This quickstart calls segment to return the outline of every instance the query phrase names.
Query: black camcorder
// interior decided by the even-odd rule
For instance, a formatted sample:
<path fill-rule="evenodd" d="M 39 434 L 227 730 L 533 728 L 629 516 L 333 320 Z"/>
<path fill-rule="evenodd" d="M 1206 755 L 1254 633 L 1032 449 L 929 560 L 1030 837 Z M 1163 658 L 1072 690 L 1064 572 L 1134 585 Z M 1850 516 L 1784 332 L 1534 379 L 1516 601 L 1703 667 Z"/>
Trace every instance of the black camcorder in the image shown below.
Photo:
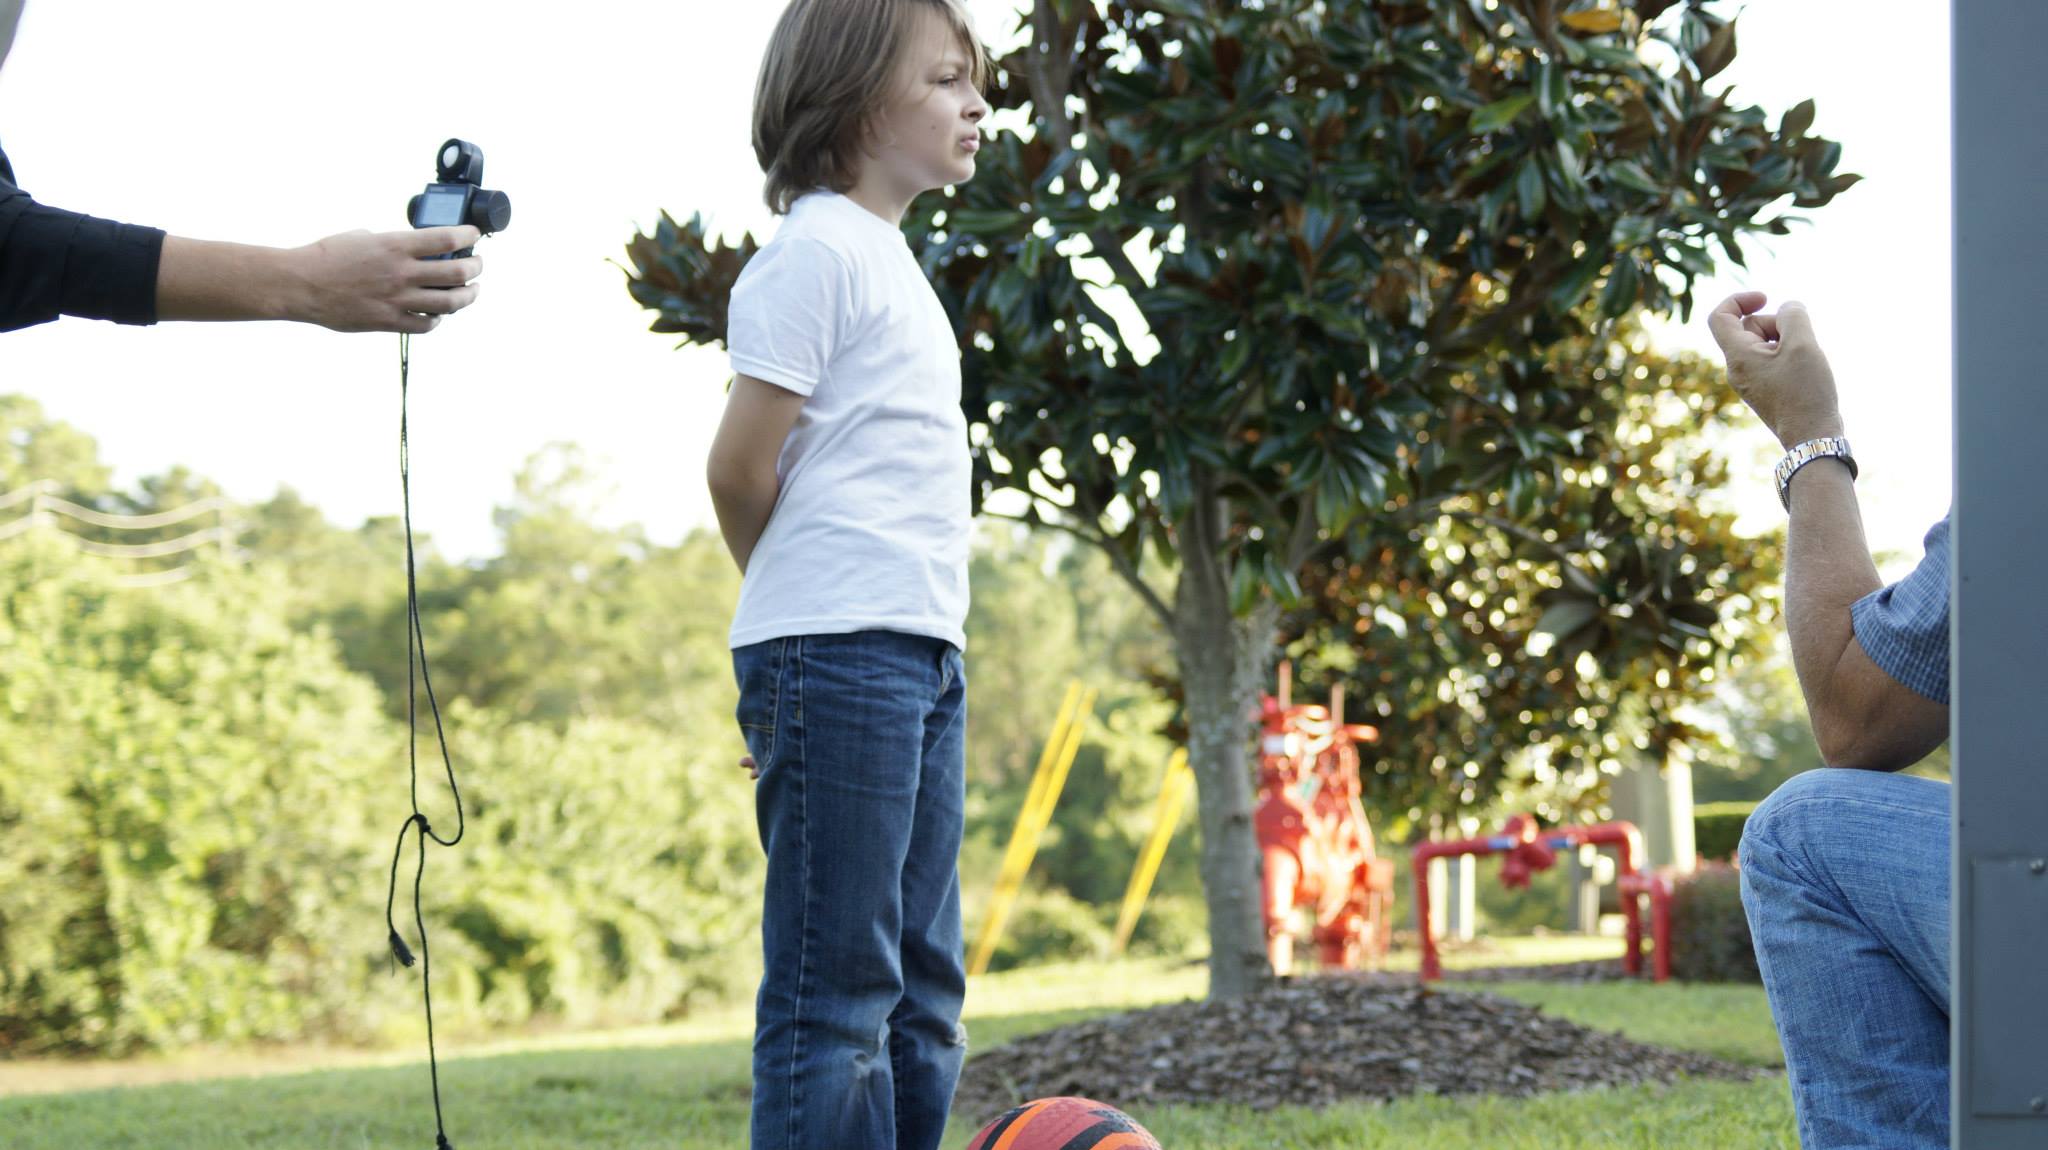
<path fill-rule="evenodd" d="M 483 189 L 484 154 L 476 144 L 452 138 L 442 145 L 437 156 L 437 179 L 421 194 L 411 198 L 407 218 L 414 228 L 473 225 L 486 235 L 504 230 L 511 218 L 510 199 L 505 193 Z M 452 259 L 470 256 L 474 249 L 466 249 L 433 258 Z"/>

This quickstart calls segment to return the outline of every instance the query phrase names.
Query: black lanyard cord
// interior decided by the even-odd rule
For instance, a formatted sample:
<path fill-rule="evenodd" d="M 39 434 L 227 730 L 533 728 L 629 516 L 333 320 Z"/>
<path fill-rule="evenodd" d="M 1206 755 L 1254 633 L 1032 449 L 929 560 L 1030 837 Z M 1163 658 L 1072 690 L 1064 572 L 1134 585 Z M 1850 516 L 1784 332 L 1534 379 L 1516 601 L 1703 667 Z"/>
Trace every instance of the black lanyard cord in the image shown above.
<path fill-rule="evenodd" d="M 415 551 L 410 508 L 408 413 L 409 371 L 409 335 L 400 334 L 401 414 L 399 444 L 407 587 L 408 670 L 407 727 L 412 813 L 400 829 L 394 853 L 387 905 L 388 942 L 397 961 L 409 968 L 415 959 L 395 925 L 394 915 L 399 868 L 407 832 L 416 832 L 418 855 L 413 892 L 415 919 L 421 951 L 423 992 L 437 1133 L 436 1150 L 452 1150 L 443 1121 L 431 995 L 431 960 L 421 895 L 428 838 L 446 848 L 460 843 L 467 825 L 440 712 L 429 672 L 418 598 Z M 417 686 L 424 685 L 448 782 L 455 803 L 458 825 L 453 839 L 441 839 L 420 809 L 417 761 Z"/>

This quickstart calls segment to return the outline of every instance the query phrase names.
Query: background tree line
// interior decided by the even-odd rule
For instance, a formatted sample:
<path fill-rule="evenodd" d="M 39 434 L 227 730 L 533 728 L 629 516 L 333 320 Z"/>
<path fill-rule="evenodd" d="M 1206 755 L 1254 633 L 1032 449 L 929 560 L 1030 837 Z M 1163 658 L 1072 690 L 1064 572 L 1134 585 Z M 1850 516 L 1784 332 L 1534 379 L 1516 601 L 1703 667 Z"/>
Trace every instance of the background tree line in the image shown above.
<path fill-rule="evenodd" d="M 240 511 L 236 554 L 200 551 L 185 582 L 147 589 L 116 586 L 126 563 L 79 555 L 52 531 L 28 531 L 0 548 L 0 1054 L 109 1053 L 218 1041 L 382 1041 L 413 1036 L 414 988 L 391 973 L 380 924 L 392 825 L 405 808 L 402 539 L 390 518 L 345 529 L 288 490 Z M 451 1026 L 592 1025 L 663 1020 L 746 995 L 755 977 L 759 858 L 737 736 L 725 635 L 739 580 L 718 539 L 702 531 L 670 547 L 602 521 L 603 482 L 570 447 L 536 456 L 497 515 L 501 552 L 471 564 L 429 555 L 421 572 L 428 641 L 473 824 L 462 849 L 435 853 L 427 906 L 436 946 L 437 997 Z M 962 862 L 973 928 L 1066 683 L 1079 677 L 1101 692 L 1082 750 L 997 963 L 1100 955 L 1182 721 L 1169 641 L 1101 552 L 991 524 L 975 546 L 970 634 L 970 827 Z M 1426 587 L 1450 586 L 1452 571 L 1419 573 L 1407 635 L 1350 600 L 1301 617 L 1292 648 L 1318 684 L 1343 679 L 1389 731 L 1369 765 L 1367 803 L 1391 850 L 1428 811 L 1538 801 L 1559 818 L 1598 810 L 1601 788 L 1563 769 L 1551 780 L 1517 776 L 1477 749 L 1439 768 L 1436 749 L 1540 728 L 1594 749 L 1612 724 L 1518 717 L 1531 697 L 1488 660 L 1526 647 L 1514 627 L 1483 635 L 1434 623 Z M 204 478 L 180 470 L 116 490 L 90 436 L 17 397 L 0 397 L 0 492 L 48 478 L 80 505 L 145 514 L 218 494 Z M 1190 819 L 1171 849 L 1134 947 L 1199 958 L 1206 946 L 1197 830 Z M 1437 688 L 1454 669 L 1504 686 L 1445 703 Z M 1453 560 L 1441 542 L 1413 562 L 1485 566 L 1484 550 Z M 446 797 L 427 788 L 429 816 L 444 818 Z M 1336 579 L 1373 599 L 1373 580 Z"/>

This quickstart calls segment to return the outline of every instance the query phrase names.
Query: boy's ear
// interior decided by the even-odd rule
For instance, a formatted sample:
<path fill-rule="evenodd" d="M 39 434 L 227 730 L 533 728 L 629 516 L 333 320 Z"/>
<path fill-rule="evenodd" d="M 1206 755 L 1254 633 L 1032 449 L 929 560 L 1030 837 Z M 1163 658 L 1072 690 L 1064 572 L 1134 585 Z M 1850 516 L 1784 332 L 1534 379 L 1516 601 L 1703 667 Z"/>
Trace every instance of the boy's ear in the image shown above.
<path fill-rule="evenodd" d="M 886 137 L 880 114 L 866 117 L 859 130 L 859 137 L 863 154 L 870 158 L 878 156 L 892 141 Z"/>

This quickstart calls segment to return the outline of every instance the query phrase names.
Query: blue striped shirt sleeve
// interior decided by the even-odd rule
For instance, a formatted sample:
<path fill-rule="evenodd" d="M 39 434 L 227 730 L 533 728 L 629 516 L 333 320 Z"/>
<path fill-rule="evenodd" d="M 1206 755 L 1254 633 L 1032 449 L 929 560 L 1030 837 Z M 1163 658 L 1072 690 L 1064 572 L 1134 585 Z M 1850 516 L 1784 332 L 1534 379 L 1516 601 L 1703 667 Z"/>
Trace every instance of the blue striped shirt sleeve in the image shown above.
<path fill-rule="evenodd" d="M 1925 558 L 1907 577 L 1856 602 L 1852 608 L 1853 628 L 1858 641 L 1871 660 L 1898 682 L 1926 698 L 1946 706 L 1950 700 L 1950 637 L 1951 553 L 1949 520 L 1945 518 L 1925 536 Z"/>

